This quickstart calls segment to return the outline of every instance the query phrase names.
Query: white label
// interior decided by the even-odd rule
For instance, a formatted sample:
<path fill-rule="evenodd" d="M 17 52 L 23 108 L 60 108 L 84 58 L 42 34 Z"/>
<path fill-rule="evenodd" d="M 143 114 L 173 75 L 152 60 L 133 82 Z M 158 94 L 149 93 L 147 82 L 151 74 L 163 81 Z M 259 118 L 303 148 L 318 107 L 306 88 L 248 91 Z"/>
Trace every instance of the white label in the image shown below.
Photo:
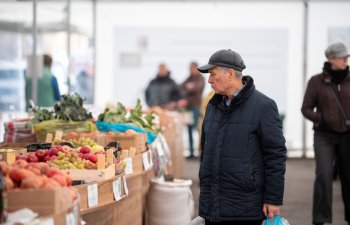
<path fill-rule="evenodd" d="M 157 151 L 159 156 L 164 156 L 164 152 L 163 147 L 161 143 L 162 142 L 158 142 L 156 146 Z"/>
<path fill-rule="evenodd" d="M 130 157 L 126 158 L 124 160 L 126 163 L 125 174 L 132 174 L 133 172 L 132 158 Z"/>
<path fill-rule="evenodd" d="M 152 151 L 149 151 L 150 157 L 150 166 L 153 166 Z"/>
<path fill-rule="evenodd" d="M 93 185 L 88 185 L 88 208 L 93 207 L 98 205 L 98 188 L 97 184 L 91 184 Z"/>
<path fill-rule="evenodd" d="M 119 178 L 113 182 L 113 191 L 115 200 L 118 201 L 121 199 L 121 194 L 122 196 L 121 191 L 122 191 L 121 188 L 121 177 L 117 177 Z"/>
<path fill-rule="evenodd" d="M 125 176 L 124 175 L 123 180 L 125 193 L 128 197 L 128 189 Z"/>
<path fill-rule="evenodd" d="M 66 214 L 66 225 L 76 225 L 75 220 L 73 213 L 68 213 L 70 214 Z"/>
<path fill-rule="evenodd" d="M 43 220 L 39 222 L 39 225 L 54 225 L 54 221 L 53 218 L 49 218 L 44 220 Z"/>
<path fill-rule="evenodd" d="M 142 157 L 143 157 L 143 162 L 144 170 L 147 170 L 150 166 L 150 164 L 148 158 L 148 154 L 149 153 L 145 152 Z"/>

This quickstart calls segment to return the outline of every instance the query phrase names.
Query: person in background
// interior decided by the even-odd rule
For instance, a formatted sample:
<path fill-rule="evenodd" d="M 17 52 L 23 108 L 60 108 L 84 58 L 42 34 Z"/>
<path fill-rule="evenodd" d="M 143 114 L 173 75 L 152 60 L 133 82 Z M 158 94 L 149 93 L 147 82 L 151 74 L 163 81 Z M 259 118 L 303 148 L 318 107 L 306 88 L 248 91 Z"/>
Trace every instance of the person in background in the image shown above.
<path fill-rule="evenodd" d="M 145 94 L 146 102 L 149 107 L 158 106 L 169 109 L 174 109 L 177 105 L 177 101 L 181 98 L 180 93 L 179 87 L 171 77 L 166 65 L 162 63 L 159 67 L 157 76 L 150 82 L 146 89 Z"/>
<path fill-rule="evenodd" d="M 204 217 L 206 225 L 260 225 L 267 215 L 271 219 L 279 213 L 279 208 L 283 201 L 285 173 L 286 149 L 281 123 L 276 103 L 271 99 L 255 89 L 253 78 L 249 76 L 243 76 L 242 71 L 247 67 L 239 54 L 229 49 L 215 52 L 210 58 L 208 64 L 198 67 L 199 72 L 209 73 L 208 82 L 214 90 L 215 94 L 208 103 L 202 128 L 201 143 L 202 153 L 199 174 L 200 183 L 199 216 Z"/>
<path fill-rule="evenodd" d="M 37 79 L 37 102 L 35 102 L 36 105 L 40 107 L 53 107 L 56 102 L 59 101 L 61 97 L 57 79 L 51 72 L 52 63 L 53 61 L 51 56 L 44 53 L 43 58 L 43 73 L 41 77 Z M 29 102 L 32 98 L 32 80 L 30 77 L 26 77 L 25 90 L 26 96 L 26 100 L 27 108 L 29 108 L 28 106 Z"/>
<path fill-rule="evenodd" d="M 192 62 L 189 67 L 190 73 L 187 79 L 180 86 L 184 100 L 186 100 L 187 104 L 186 109 L 193 114 L 193 124 L 188 124 L 189 141 L 189 145 L 190 155 L 186 158 L 195 158 L 194 152 L 193 135 L 193 129 L 196 129 L 198 122 L 200 111 L 202 94 L 204 89 L 205 82 L 204 78 L 201 73 L 199 73 L 197 69 L 198 65 L 196 62 Z"/>
<path fill-rule="evenodd" d="M 316 169 L 316 177 L 314 187 L 312 222 L 316 225 L 321 225 L 325 223 L 332 223 L 332 187 L 334 164 L 337 157 L 338 169 L 342 190 L 342 196 L 345 207 L 345 219 L 349 225 L 350 223 L 350 137 L 350 79 L 348 61 L 349 54 L 346 47 L 343 43 L 340 42 L 329 45 L 325 52 L 327 60 L 324 64 L 323 69 L 321 73 L 310 78 L 307 86 L 302 105 L 301 111 L 305 118 L 309 119 L 313 122 L 314 136 L 314 145 Z"/>
<path fill-rule="evenodd" d="M 88 66 L 79 72 L 76 79 L 77 79 L 77 91 L 82 98 L 85 99 L 84 103 L 89 104 L 93 104 L 94 96 L 94 81 L 93 66 L 90 65 Z"/>

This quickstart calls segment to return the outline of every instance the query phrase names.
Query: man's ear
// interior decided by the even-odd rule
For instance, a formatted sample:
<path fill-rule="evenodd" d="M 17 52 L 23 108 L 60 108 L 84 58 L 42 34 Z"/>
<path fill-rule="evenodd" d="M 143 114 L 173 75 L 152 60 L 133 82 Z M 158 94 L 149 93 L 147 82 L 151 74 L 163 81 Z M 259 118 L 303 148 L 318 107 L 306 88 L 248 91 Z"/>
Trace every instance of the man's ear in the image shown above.
<path fill-rule="evenodd" d="M 231 69 L 228 69 L 229 75 L 230 80 L 232 80 L 236 78 L 236 75 L 235 70 Z"/>

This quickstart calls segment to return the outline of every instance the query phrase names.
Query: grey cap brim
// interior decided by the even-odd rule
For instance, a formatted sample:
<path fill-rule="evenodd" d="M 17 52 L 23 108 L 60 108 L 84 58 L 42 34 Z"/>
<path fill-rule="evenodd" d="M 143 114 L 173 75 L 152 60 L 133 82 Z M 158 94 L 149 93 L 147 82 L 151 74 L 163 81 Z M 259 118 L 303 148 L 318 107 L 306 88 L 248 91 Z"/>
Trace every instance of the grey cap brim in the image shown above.
<path fill-rule="evenodd" d="M 210 64 L 206 64 L 206 65 L 201 66 L 197 68 L 199 72 L 200 71 L 202 73 L 209 73 L 209 69 L 216 67 L 217 65 Z"/>

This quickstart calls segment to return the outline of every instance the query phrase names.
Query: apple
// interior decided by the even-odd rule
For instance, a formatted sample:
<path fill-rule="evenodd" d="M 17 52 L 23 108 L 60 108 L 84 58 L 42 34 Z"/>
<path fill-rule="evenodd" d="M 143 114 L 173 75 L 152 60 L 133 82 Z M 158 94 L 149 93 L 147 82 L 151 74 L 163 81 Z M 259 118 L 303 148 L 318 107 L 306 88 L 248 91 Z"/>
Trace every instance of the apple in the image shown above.
<path fill-rule="evenodd" d="M 58 158 L 58 156 L 56 155 L 52 155 L 51 157 L 50 155 L 49 161 L 52 161 Z"/>
<path fill-rule="evenodd" d="M 45 162 L 50 161 L 50 157 L 51 156 L 47 155 L 43 158 L 43 162 Z"/>
<path fill-rule="evenodd" d="M 58 156 L 59 149 L 55 146 L 52 146 L 49 150 L 48 154 L 51 156 L 55 155 Z"/>
<path fill-rule="evenodd" d="M 67 183 L 65 175 L 61 174 L 56 174 L 52 176 L 51 179 L 52 179 L 59 183 L 62 187 L 67 186 Z"/>
<path fill-rule="evenodd" d="M 42 149 L 38 149 L 35 153 L 35 155 L 40 159 L 38 160 L 42 161 L 48 153 L 46 151 Z"/>
<path fill-rule="evenodd" d="M 46 176 L 49 177 L 51 177 L 57 174 L 61 175 L 62 174 L 60 170 L 53 168 L 47 168 L 46 172 Z"/>
<path fill-rule="evenodd" d="M 94 163 L 97 163 L 97 155 L 93 154 L 92 153 L 88 159 L 90 161 Z"/>
<path fill-rule="evenodd" d="M 80 149 L 80 153 L 86 154 L 91 152 L 91 148 L 88 146 L 82 146 Z"/>
<path fill-rule="evenodd" d="M 27 162 L 38 162 L 39 160 L 37 156 L 36 156 L 34 152 L 31 152 L 27 154 Z"/>

